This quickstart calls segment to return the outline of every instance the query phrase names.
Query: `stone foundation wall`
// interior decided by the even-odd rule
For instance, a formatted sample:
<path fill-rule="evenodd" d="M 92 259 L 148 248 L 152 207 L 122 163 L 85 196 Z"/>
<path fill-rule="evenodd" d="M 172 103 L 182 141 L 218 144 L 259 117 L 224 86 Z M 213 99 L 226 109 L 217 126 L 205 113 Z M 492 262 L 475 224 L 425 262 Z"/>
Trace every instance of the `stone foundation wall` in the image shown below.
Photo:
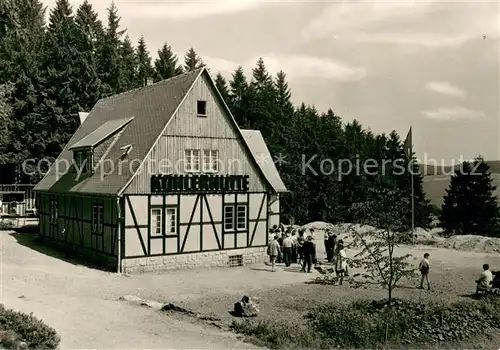
<path fill-rule="evenodd" d="M 198 268 L 207 267 L 229 267 L 229 257 L 235 255 L 242 255 L 243 259 L 243 266 L 263 262 L 267 259 L 267 247 L 256 247 L 254 248 L 248 248 L 229 250 L 225 250 L 209 252 L 191 253 L 173 255 L 150 257 L 127 259 L 122 260 L 122 272 L 127 273 L 136 273 L 156 271 L 161 271 Z"/>

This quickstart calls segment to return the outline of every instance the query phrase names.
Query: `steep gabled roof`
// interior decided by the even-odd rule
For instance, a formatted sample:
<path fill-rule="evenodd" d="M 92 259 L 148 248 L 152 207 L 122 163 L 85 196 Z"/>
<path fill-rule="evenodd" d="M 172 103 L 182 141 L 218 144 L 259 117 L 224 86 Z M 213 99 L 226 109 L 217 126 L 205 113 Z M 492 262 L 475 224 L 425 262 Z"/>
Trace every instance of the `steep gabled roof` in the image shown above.
<path fill-rule="evenodd" d="M 152 85 L 102 99 L 97 103 L 63 150 L 56 161 L 59 165 L 60 172 L 65 169 L 65 166 L 72 163 L 73 153 L 68 147 L 77 143 L 92 133 L 107 122 L 135 117 L 122 130 L 119 139 L 111 145 L 106 155 L 106 160 L 111 160 L 92 175 L 80 181 L 74 181 L 75 173 L 56 174 L 57 167 L 53 165 L 43 179 L 36 185 L 35 190 L 48 190 L 59 193 L 75 192 L 97 194 L 117 194 L 129 181 L 135 172 L 140 161 L 144 160 L 145 156 L 154 144 L 161 131 L 171 118 L 204 68 L 195 70 Z M 126 145 L 134 145 L 126 159 L 128 162 L 118 163 L 123 152 L 120 148 Z"/>
<path fill-rule="evenodd" d="M 207 70 L 203 67 L 198 69 L 160 82 L 155 84 L 116 95 L 100 100 L 94 107 L 60 154 L 57 161 L 61 173 L 72 164 L 73 156 L 72 148 L 92 145 L 110 143 L 109 148 L 101 150 L 103 154 L 102 159 L 95 161 L 100 163 L 93 174 L 75 182 L 75 174 L 71 171 L 61 174 L 56 173 L 58 167 L 54 164 L 47 174 L 34 188 L 38 191 L 49 191 L 55 193 L 79 193 L 105 195 L 121 195 L 131 182 L 172 118 L 198 78 L 204 74 L 217 96 L 229 118 L 230 122 L 235 128 L 249 157 L 249 161 L 253 162 L 264 181 L 276 192 L 286 192 L 287 190 L 274 166 L 263 166 L 259 164 L 260 154 L 265 152 L 270 158 L 269 151 L 259 131 L 251 131 L 252 135 L 240 129 Z M 126 145 L 129 151 L 126 158 L 120 162 Z M 117 134 L 113 140 L 109 139 L 112 134 Z"/>
<path fill-rule="evenodd" d="M 273 188 L 275 192 L 288 192 L 288 191 L 280 176 L 273 159 L 262 135 L 259 130 L 241 130 L 242 135 L 255 160 L 262 172 Z"/>

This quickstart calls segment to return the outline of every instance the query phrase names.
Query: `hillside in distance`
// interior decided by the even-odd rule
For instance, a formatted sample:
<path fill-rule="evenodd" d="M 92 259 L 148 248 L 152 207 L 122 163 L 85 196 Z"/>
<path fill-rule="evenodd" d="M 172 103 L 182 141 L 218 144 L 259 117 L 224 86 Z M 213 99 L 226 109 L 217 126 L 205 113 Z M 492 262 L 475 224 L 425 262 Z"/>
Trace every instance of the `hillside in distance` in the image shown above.
<path fill-rule="evenodd" d="M 450 184 L 450 178 L 455 168 L 460 165 L 450 166 L 436 166 L 421 164 L 421 171 L 424 177 L 423 187 L 428 199 L 436 206 L 441 207 L 443 197 L 446 193 L 446 189 L 448 189 Z M 494 183 L 497 187 L 495 194 L 500 198 L 500 161 L 487 161 L 491 171 Z"/>
<path fill-rule="evenodd" d="M 453 174 L 454 169 L 460 166 L 460 164 L 452 165 L 442 165 L 424 164 L 420 164 L 420 170 L 423 176 L 427 176 L 444 175 L 449 176 Z M 500 173 L 500 160 L 496 160 L 494 161 L 486 161 L 490 168 L 491 174 Z"/>

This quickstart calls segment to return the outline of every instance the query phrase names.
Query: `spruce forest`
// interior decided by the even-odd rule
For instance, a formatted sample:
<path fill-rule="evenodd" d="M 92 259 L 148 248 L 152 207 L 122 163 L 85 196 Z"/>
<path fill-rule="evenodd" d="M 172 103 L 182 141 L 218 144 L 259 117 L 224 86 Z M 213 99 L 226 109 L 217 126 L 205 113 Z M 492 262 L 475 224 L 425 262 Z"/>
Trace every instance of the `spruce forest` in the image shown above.
<path fill-rule="evenodd" d="M 23 175 L 22 164 L 27 159 L 55 159 L 79 125 L 78 112 L 89 112 L 100 98 L 143 86 L 150 77 L 156 82 L 197 68 L 204 64 L 199 54 L 192 48 L 182 57 L 176 57 L 167 40 L 153 60 L 144 37 L 133 43 L 120 23 L 119 9 L 114 3 L 107 10 L 107 23 L 102 23 L 88 1 L 73 9 L 67 0 L 58 0 L 45 23 L 45 8 L 39 0 L 3 0 L 0 4 L 0 126 L 0 183 L 36 183 L 41 177 Z M 376 193 L 395 192 L 408 204 L 411 194 L 411 175 L 415 179 L 415 226 L 427 227 L 432 209 L 422 189 L 422 176 L 393 170 L 390 166 L 399 160 L 408 165 L 403 146 L 404 140 L 394 131 L 383 134 L 375 134 L 355 121 L 346 123 L 331 109 L 322 112 L 305 103 L 293 105 L 285 71 L 273 76 L 267 71 L 265 62 L 260 58 L 254 66 L 252 76 L 246 76 L 242 67 L 237 68 L 228 81 L 219 73 L 210 71 L 240 128 L 261 130 L 272 154 L 282 160 L 277 167 L 290 193 L 282 196 L 283 221 L 287 223 L 292 216 L 298 224 L 319 220 L 330 222 L 356 222 L 356 215 L 351 209 L 354 204 L 377 200 Z M 339 165 L 343 158 L 362 165 L 366 159 L 373 159 L 379 164 L 386 163 L 385 172 L 377 171 L 366 172 L 361 169 L 339 177 Z M 411 226 L 411 207 L 404 221 Z M 328 158 L 332 163 L 321 162 Z"/>

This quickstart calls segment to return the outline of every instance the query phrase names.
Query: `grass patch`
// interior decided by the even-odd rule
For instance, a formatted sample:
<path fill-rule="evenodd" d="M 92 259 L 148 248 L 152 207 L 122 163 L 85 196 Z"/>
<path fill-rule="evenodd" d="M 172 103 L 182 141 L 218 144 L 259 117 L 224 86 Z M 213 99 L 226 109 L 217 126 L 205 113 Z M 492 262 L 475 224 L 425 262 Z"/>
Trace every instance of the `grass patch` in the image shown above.
<path fill-rule="evenodd" d="M 477 301 L 462 301 L 451 304 L 430 302 L 426 303 L 395 299 L 389 308 L 384 301 L 374 301 L 362 300 L 346 305 L 328 304 L 313 308 L 306 314 L 302 325 L 292 325 L 285 322 L 259 321 L 247 320 L 243 322 L 233 322 L 232 327 L 233 331 L 246 335 L 251 342 L 274 349 L 297 348 L 308 348 L 325 349 L 334 347 L 347 348 L 381 348 L 400 345 L 405 346 L 467 340 L 500 329 L 500 297 L 491 296 Z"/>
<path fill-rule="evenodd" d="M 9 349 L 18 349 L 24 342 L 25 348 L 32 349 L 57 349 L 60 343 L 60 339 L 55 330 L 47 325 L 43 322 L 32 315 L 19 312 L 5 308 L 3 304 L 0 304 L 0 346 Z"/>

